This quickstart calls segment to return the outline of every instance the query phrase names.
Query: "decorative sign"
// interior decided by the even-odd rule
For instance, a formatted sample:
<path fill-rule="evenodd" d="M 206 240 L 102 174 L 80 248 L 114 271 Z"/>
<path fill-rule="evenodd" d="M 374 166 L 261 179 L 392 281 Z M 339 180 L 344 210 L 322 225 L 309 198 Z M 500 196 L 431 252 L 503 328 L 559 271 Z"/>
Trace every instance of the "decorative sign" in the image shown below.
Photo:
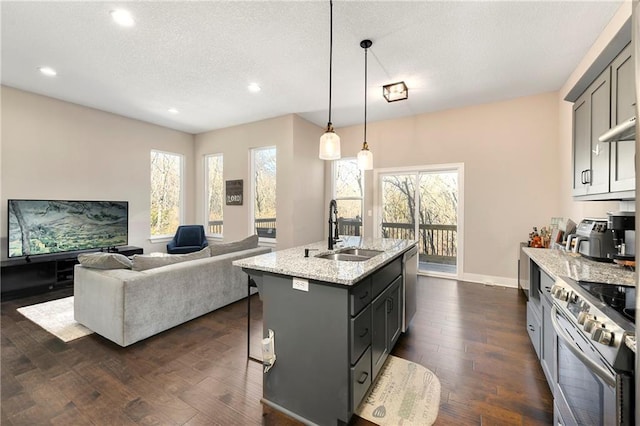
<path fill-rule="evenodd" d="M 243 205 L 243 180 L 241 179 L 239 180 L 230 180 L 226 181 L 226 205 Z"/>

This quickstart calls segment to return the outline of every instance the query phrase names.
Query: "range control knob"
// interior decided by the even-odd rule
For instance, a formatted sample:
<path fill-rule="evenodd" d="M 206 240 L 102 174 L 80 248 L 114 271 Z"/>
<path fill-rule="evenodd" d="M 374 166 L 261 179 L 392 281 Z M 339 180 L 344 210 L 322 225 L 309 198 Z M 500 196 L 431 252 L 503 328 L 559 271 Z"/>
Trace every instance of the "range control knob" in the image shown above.
<path fill-rule="evenodd" d="M 595 329 L 601 327 L 602 323 L 601 322 L 596 320 L 597 319 L 588 319 L 585 321 L 584 328 L 585 332 L 590 333 Z"/>
<path fill-rule="evenodd" d="M 612 331 L 607 329 L 603 326 L 594 329 L 591 335 L 592 340 L 602 344 L 608 346 L 612 344 L 614 339 L 614 335 Z"/>
<path fill-rule="evenodd" d="M 569 297 L 569 293 L 567 290 L 563 289 L 562 289 L 559 294 L 558 299 L 562 301 L 568 301 Z"/>
<path fill-rule="evenodd" d="M 558 285 L 559 284 L 554 284 L 551 288 L 551 290 L 550 291 L 553 296 L 553 297 L 558 298 L 563 290 L 562 286 Z"/>
<path fill-rule="evenodd" d="M 569 295 L 568 301 L 573 304 L 575 304 L 578 302 L 579 298 L 579 297 L 575 292 L 571 292 Z"/>
<path fill-rule="evenodd" d="M 581 311 L 580 311 L 577 318 L 578 322 L 580 325 L 584 325 L 585 322 L 588 316 L 589 316 L 588 311 L 583 311 L 585 310 Z M 592 318 L 594 316 L 592 315 L 591 315 Z"/>

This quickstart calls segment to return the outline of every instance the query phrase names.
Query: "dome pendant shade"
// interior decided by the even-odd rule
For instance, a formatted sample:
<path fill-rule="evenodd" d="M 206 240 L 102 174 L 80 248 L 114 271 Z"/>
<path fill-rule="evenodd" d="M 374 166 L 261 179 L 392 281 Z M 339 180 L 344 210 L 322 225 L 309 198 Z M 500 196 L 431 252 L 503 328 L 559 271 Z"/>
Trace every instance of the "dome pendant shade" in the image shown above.
<path fill-rule="evenodd" d="M 366 141 L 363 145 L 363 149 L 358 153 L 357 158 L 358 165 L 359 169 L 364 170 L 373 170 L 373 156 L 366 143 Z"/>
<path fill-rule="evenodd" d="M 326 131 L 320 138 L 319 153 L 319 158 L 323 160 L 336 160 L 341 158 L 341 153 L 340 138 L 334 131 L 331 120 L 332 82 L 332 61 L 333 39 L 333 2 L 330 0 L 330 36 L 329 69 L 329 97 L 328 120 Z"/>
<path fill-rule="evenodd" d="M 335 160 L 341 158 L 341 150 L 340 137 L 334 132 L 333 127 L 329 124 L 325 133 L 321 136 L 320 141 L 319 154 L 319 158 L 323 160 Z"/>

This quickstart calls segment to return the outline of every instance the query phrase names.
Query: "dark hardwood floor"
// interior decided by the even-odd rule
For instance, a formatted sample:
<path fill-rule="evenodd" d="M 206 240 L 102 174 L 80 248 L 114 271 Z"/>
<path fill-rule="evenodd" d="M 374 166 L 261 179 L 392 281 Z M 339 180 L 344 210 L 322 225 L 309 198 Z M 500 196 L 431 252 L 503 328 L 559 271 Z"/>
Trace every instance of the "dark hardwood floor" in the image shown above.
<path fill-rule="evenodd" d="M 123 349 L 95 334 L 65 344 L 16 312 L 16 308 L 72 294 L 66 290 L 1 303 L 1 425 L 119 425 L 142 424 L 211 425 L 296 425 L 295 421 L 261 405 L 262 375 L 260 364 L 246 361 L 246 301 L 241 301 Z M 525 329 L 525 302 L 518 290 L 421 277 L 418 286 L 418 312 L 409 332 L 401 337 L 392 354 L 420 363 L 435 372 L 442 384 L 441 403 L 436 425 L 546 425 L 552 423 L 552 397 Z M 257 296 L 252 296 L 252 354 L 259 352 L 261 304 Z M 371 425 L 366 420 L 354 418 L 355 425 Z"/>

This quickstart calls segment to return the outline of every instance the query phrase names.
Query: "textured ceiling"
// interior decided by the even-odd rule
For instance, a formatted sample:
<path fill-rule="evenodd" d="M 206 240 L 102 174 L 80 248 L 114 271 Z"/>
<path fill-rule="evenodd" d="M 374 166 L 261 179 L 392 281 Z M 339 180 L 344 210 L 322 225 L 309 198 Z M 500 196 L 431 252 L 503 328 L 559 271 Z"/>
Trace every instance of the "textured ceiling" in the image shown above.
<path fill-rule="evenodd" d="M 2 55 L 1 72 L 2 84 L 192 133 L 196 133 L 293 113 L 321 126 L 326 124 L 328 112 L 329 1 L 93 2 L 0 2 Z M 469 1 L 336 1 L 334 8 L 333 126 L 340 127 L 362 123 L 364 103 L 364 52 L 358 43 L 367 37 L 374 42 L 369 55 L 369 122 L 559 90 L 623 1 Z M 382 97 L 381 85 L 405 79 L 410 89 L 409 100 L 388 104 Z M 133 28 L 118 27 L 110 18 L 109 11 L 119 7 L 129 9 L 137 22 Z M 36 67 L 52 66 L 59 74 L 51 79 L 41 75 Z M 263 88 L 259 93 L 250 93 L 246 86 L 255 81 Z M 181 112 L 175 115 L 166 111 L 173 106 Z"/>

